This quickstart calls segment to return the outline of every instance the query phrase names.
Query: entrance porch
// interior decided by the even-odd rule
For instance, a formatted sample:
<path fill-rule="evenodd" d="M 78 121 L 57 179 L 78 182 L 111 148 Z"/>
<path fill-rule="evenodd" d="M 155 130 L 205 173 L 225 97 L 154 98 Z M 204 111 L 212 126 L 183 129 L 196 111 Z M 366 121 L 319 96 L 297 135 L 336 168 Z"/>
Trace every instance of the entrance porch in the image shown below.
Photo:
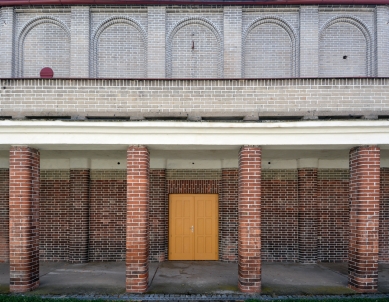
<path fill-rule="evenodd" d="M 38 291 L 43 277 L 39 261 L 67 261 L 75 265 L 83 265 L 88 262 L 125 261 L 125 288 L 128 293 L 144 293 L 151 289 L 159 270 L 153 275 L 149 262 L 163 262 L 169 260 L 169 215 L 168 196 L 174 194 L 214 194 L 218 203 L 217 245 L 216 259 L 239 267 L 234 274 L 237 281 L 234 288 L 246 293 L 258 293 L 264 290 L 265 262 L 281 262 L 272 266 L 287 268 L 299 263 L 321 268 L 325 262 L 348 262 L 347 286 L 358 292 L 376 292 L 378 288 L 378 264 L 389 261 L 388 219 L 389 173 L 388 122 L 373 121 L 321 123 L 310 122 L 261 124 L 197 123 L 107 123 L 95 132 L 97 126 L 79 122 L 69 124 L 60 122 L 34 123 L 25 128 L 9 127 L 15 122 L 5 122 L 2 129 L 5 139 L 1 152 L 2 192 L 2 260 L 10 263 L 10 288 L 12 292 Z M 159 265 L 168 267 L 170 261 Z"/>

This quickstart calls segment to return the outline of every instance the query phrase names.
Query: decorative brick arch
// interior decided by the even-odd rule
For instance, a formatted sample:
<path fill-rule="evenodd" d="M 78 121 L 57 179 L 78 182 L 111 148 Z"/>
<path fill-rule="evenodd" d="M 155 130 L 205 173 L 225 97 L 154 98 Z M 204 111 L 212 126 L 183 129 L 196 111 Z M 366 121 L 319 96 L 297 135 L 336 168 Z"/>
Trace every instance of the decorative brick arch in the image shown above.
<path fill-rule="evenodd" d="M 221 79 L 223 76 L 223 43 L 222 36 L 217 28 L 215 24 L 205 18 L 201 17 L 188 17 L 176 23 L 173 28 L 167 36 L 166 45 L 166 77 L 171 79 L 172 75 L 172 43 L 175 36 L 179 30 L 188 25 L 194 24 L 198 24 L 203 26 L 210 30 L 216 38 L 218 45 L 219 60 L 218 61 L 218 75 Z"/>
<path fill-rule="evenodd" d="M 146 32 L 141 25 L 141 24 L 132 18 L 121 16 L 114 16 L 116 17 L 111 17 L 107 19 L 100 23 L 100 24 L 97 28 L 92 36 L 91 44 L 92 56 L 91 54 L 90 65 L 91 67 L 90 72 L 90 76 L 96 78 L 98 75 L 97 57 L 98 53 L 98 42 L 101 35 L 106 29 L 113 25 L 118 24 L 126 24 L 135 28 L 141 35 L 143 42 L 143 53 L 145 57 L 145 65 L 147 64 L 146 57 L 147 59 L 147 36 Z M 145 72 L 147 68 L 146 65 L 145 68 Z M 146 74 L 143 75 L 146 77 Z"/>
<path fill-rule="evenodd" d="M 18 37 L 17 44 L 17 48 L 15 62 L 15 72 L 14 70 L 15 77 L 23 77 L 23 69 L 24 47 L 24 42 L 27 36 L 31 31 L 33 29 L 37 26 L 43 24 L 52 24 L 57 26 L 63 30 L 66 34 L 69 44 L 71 39 L 71 34 L 69 28 L 60 20 L 56 18 L 49 16 L 41 16 L 32 19 L 23 26 Z M 70 52 L 69 55 L 70 58 Z"/>
<path fill-rule="evenodd" d="M 325 31 L 325 30 L 331 26 L 337 23 L 347 23 L 352 25 L 356 27 L 361 31 L 365 38 L 366 42 L 366 62 L 367 76 L 373 76 L 374 72 L 373 67 L 373 54 L 374 56 L 373 47 L 373 42 L 371 33 L 366 24 L 360 19 L 356 17 L 347 15 L 341 15 L 332 18 L 326 22 L 324 24 L 320 29 L 319 36 L 319 48 Z M 320 53 L 320 47 L 319 50 Z"/>
<path fill-rule="evenodd" d="M 291 57 L 292 67 L 291 73 L 293 77 L 299 77 L 299 43 L 298 36 L 291 25 L 284 19 L 277 16 L 265 16 L 256 19 L 244 30 L 242 43 L 243 47 L 242 58 L 242 72 L 243 78 L 245 75 L 245 65 L 246 45 L 246 41 L 248 36 L 252 30 L 261 25 L 268 23 L 274 24 L 280 27 L 285 30 L 289 37 L 291 41 L 292 59 Z"/>

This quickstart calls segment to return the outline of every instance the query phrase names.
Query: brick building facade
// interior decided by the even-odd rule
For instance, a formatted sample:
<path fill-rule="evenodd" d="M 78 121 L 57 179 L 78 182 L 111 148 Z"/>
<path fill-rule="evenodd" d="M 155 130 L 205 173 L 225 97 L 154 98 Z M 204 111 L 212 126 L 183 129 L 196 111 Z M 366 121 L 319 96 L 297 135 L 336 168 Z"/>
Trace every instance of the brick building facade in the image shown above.
<path fill-rule="evenodd" d="M 169 204 L 170 196 L 194 196 L 218 194 L 217 218 L 217 261 L 239 262 L 239 289 L 244 292 L 261 292 L 261 261 L 309 263 L 326 262 L 349 262 L 349 287 L 359 292 L 377 291 L 378 263 L 389 262 L 389 93 L 389 9 L 384 1 L 368 1 L 363 5 L 350 5 L 346 0 L 336 5 L 286 5 L 242 3 L 211 3 L 150 5 L 131 5 L 131 0 L 121 5 L 54 4 L 43 0 L 32 5 L 0 0 L 0 261 L 10 263 L 12 292 L 30 291 L 39 286 L 39 261 L 67 261 L 74 263 L 93 261 L 126 261 L 126 288 L 128 292 L 146 292 L 149 261 L 167 261 L 171 254 L 169 243 L 173 226 Z M 43 67 L 50 67 L 54 72 L 54 79 L 39 79 Z"/>

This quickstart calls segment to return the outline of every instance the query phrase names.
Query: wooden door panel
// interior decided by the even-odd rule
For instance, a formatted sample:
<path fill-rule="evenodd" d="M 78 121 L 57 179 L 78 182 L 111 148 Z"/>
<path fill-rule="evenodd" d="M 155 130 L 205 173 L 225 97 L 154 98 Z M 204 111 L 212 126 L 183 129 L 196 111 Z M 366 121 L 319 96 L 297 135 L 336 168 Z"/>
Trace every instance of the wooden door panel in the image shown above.
<path fill-rule="evenodd" d="M 218 260 L 218 194 L 171 194 L 169 197 L 169 260 Z"/>
<path fill-rule="evenodd" d="M 195 204 L 195 211 L 196 215 L 195 220 L 195 260 L 218 260 L 218 195 L 213 194 L 205 195 L 196 195 Z"/>
<path fill-rule="evenodd" d="M 194 203 L 194 195 L 186 195 L 174 194 L 169 197 L 169 260 L 194 260 L 194 234 L 192 231 L 192 227 L 194 224 L 194 217 L 193 213 Z"/>

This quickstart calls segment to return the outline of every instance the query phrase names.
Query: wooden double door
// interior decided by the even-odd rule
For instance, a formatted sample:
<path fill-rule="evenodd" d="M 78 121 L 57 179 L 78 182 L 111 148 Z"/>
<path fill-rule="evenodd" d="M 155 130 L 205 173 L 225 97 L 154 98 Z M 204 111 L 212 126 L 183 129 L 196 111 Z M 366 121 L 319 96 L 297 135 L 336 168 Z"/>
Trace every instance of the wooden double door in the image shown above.
<path fill-rule="evenodd" d="M 218 194 L 171 194 L 169 197 L 169 260 L 218 260 Z"/>

